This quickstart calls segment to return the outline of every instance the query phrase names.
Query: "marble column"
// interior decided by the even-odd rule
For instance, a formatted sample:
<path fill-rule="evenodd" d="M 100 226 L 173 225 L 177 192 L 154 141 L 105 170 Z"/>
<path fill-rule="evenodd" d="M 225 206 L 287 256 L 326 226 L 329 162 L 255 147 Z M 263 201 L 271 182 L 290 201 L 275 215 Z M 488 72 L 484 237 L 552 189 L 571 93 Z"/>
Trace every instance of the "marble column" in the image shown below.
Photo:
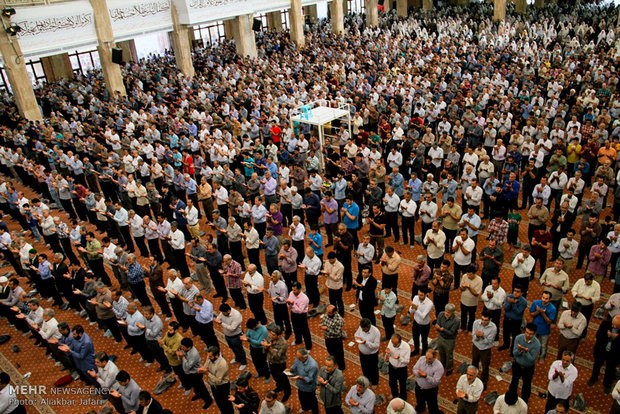
<path fill-rule="evenodd" d="M 541 8 L 544 7 L 544 0 L 535 0 L 534 6 L 537 8 Z"/>
<path fill-rule="evenodd" d="M 26 69 L 24 56 L 23 58 L 20 47 L 16 37 L 8 35 L 5 30 L 0 30 L 0 52 L 2 55 L 4 66 L 12 91 L 14 100 L 21 116 L 28 120 L 42 120 L 42 115 L 38 105 L 30 78 Z"/>
<path fill-rule="evenodd" d="M 113 63 L 112 60 L 111 48 L 115 46 L 112 28 L 106 0 L 90 0 L 94 13 L 95 27 L 98 40 L 98 44 L 97 48 L 107 90 L 110 94 L 119 93 L 124 96 L 127 94 L 123 80 L 120 65 Z"/>
<path fill-rule="evenodd" d="M 309 16 L 311 22 L 318 20 L 318 13 L 317 6 L 315 3 L 314 5 L 306 6 L 304 8 L 304 12 L 306 16 Z"/>
<path fill-rule="evenodd" d="M 123 61 L 127 62 L 132 61 L 136 62 L 138 60 L 138 56 L 134 39 L 129 40 L 120 42 L 117 43 L 117 47 L 123 49 Z"/>
<path fill-rule="evenodd" d="M 343 5 L 342 1 L 335 0 L 330 3 L 331 18 L 332 32 L 335 34 L 344 34 L 344 14 Z"/>
<path fill-rule="evenodd" d="M 171 33 L 172 46 L 174 51 L 176 64 L 179 71 L 187 78 L 191 78 L 195 75 L 195 70 L 193 66 L 191 45 L 189 41 L 189 33 L 191 26 L 180 24 L 176 7 L 173 2 L 171 5 L 171 10 L 173 25 L 173 29 Z"/>
<path fill-rule="evenodd" d="M 237 52 L 240 56 L 256 58 L 257 56 L 257 52 L 254 33 L 252 29 L 252 15 L 240 15 L 233 19 L 233 32 Z"/>
<path fill-rule="evenodd" d="M 408 0 L 397 0 L 397 15 L 400 17 L 407 17 L 408 13 L 407 12 Z"/>
<path fill-rule="evenodd" d="M 422 0 L 423 10 L 432 10 L 433 8 L 433 0 Z"/>
<path fill-rule="evenodd" d="M 506 12 L 506 0 L 494 0 L 494 20 L 501 20 L 499 21 L 505 20 Z"/>
<path fill-rule="evenodd" d="M 282 16 L 280 11 L 276 11 L 268 13 L 267 14 L 267 24 L 269 31 L 281 31 L 282 29 Z"/>
<path fill-rule="evenodd" d="M 224 26 L 225 39 L 228 40 L 232 40 L 234 39 L 235 25 L 234 19 L 230 19 L 228 20 L 224 20 L 223 24 Z"/>
<path fill-rule="evenodd" d="M 52 83 L 62 79 L 68 80 L 74 78 L 74 75 L 70 59 L 67 52 L 60 54 L 41 58 L 41 60 L 46 76 L 48 82 Z"/>
<path fill-rule="evenodd" d="M 289 19 L 290 37 L 292 41 L 296 44 L 298 48 L 302 48 L 305 46 L 304 23 L 302 11 L 302 0 L 291 0 L 291 7 L 289 10 Z"/>
<path fill-rule="evenodd" d="M 515 8 L 516 12 L 521 14 L 525 14 L 527 9 L 527 0 L 516 0 L 515 3 Z"/>
<path fill-rule="evenodd" d="M 365 0 L 366 14 L 366 25 L 372 27 L 377 27 L 379 19 L 378 18 L 378 0 Z"/>

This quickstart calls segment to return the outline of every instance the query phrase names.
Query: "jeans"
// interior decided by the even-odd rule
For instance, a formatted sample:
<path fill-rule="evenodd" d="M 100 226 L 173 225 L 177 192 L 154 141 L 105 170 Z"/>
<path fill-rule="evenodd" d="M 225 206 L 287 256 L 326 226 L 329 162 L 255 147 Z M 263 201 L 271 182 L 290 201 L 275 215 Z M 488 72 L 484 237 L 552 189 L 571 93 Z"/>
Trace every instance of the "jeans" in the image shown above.
<path fill-rule="evenodd" d="M 241 334 L 234 336 L 225 336 L 226 342 L 233 352 L 236 361 L 242 365 L 246 365 L 247 361 L 246 354 L 244 349 L 240 338 Z"/>

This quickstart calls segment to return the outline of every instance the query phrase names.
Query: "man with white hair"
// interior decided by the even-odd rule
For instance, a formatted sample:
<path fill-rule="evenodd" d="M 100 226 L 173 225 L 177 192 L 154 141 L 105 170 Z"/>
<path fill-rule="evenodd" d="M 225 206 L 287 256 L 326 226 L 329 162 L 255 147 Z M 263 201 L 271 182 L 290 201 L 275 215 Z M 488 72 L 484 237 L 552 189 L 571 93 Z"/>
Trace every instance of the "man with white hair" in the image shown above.
<path fill-rule="evenodd" d="M 416 412 L 413 406 L 409 403 L 399 398 L 394 398 L 388 405 L 387 414 L 415 414 Z"/>
<path fill-rule="evenodd" d="M 458 399 L 457 414 L 474 414 L 477 412 L 479 400 L 484 387 L 482 381 L 477 377 L 479 369 L 472 365 L 467 368 L 467 372 L 460 377 L 456 386 L 456 395 Z"/>

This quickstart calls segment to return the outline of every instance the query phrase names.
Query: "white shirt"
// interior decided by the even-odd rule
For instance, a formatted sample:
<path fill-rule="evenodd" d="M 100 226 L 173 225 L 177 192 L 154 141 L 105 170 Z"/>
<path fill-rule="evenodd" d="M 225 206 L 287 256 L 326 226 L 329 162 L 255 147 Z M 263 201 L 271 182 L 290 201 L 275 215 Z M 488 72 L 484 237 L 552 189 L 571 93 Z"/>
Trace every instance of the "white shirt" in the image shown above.
<path fill-rule="evenodd" d="M 511 406 L 505 403 L 505 395 L 501 395 L 497 399 L 493 408 L 493 414 L 528 414 L 528 409 L 527 405 L 519 396 L 517 403 Z"/>
<path fill-rule="evenodd" d="M 463 374 L 459 379 L 455 388 L 462 391 L 467 395 L 462 399 L 468 402 L 476 402 L 479 400 L 484 387 L 482 382 L 479 378 L 475 378 L 475 379 L 471 385 L 467 379 L 467 375 Z"/>
<path fill-rule="evenodd" d="M 462 252 L 461 248 L 457 249 L 454 253 L 454 259 L 455 263 L 460 264 L 458 265 L 465 266 L 471 264 L 472 254 L 473 250 L 475 247 L 475 243 L 471 237 L 468 237 L 463 243 L 462 247 L 470 253 L 466 255 Z M 457 241 L 463 241 L 461 236 L 457 236 L 453 243 L 453 248 L 457 246 Z"/>
<path fill-rule="evenodd" d="M 521 264 L 518 260 L 524 258 L 523 253 L 518 253 L 513 260 L 511 265 L 514 270 L 515 275 L 520 278 L 525 278 L 525 277 L 529 278 L 532 269 L 535 263 L 535 259 L 530 254 Z"/>
<path fill-rule="evenodd" d="M 573 318 L 570 310 L 565 310 L 567 311 L 563 311 L 557 323 L 559 329 L 561 334 L 567 339 L 576 339 L 580 337 L 586 327 L 587 322 L 584 315 L 579 312 L 576 317 Z M 567 327 L 567 325 L 572 327 Z"/>
<path fill-rule="evenodd" d="M 130 220 L 131 232 L 133 237 L 143 237 L 145 232 L 143 227 L 143 219 L 137 214 L 135 214 Z"/>
<path fill-rule="evenodd" d="M 408 201 L 404 199 L 400 201 L 400 210 L 399 210 L 403 216 L 404 217 L 412 217 L 414 216 L 417 209 L 417 205 L 415 201 L 412 199 Z"/>
<path fill-rule="evenodd" d="M 300 223 L 295 226 L 295 224 L 291 224 L 291 228 L 290 235 L 293 241 L 303 241 L 305 237 L 305 226 Z"/>
<path fill-rule="evenodd" d="M 317 255 L 316 254 L 311 258 L 310 258 L 306 255 L 303 260 L 302 263 L 306 268 L 305 270 L 306 274 L 313 275 L 315 276 L 319 274 L 322 265 L 321 261 Z"/>
<path fill-rule="evenodd" d="M 414 315 L 414 319 L 417 324 L 422 325 L 426 325 L 430 324 L 431 312 L 434 307 L 433 303 L 427 296 L 422 303 L 417 295 L 412 300 L 413 304 L 417 306 L 417 309 L 414 309 L 411 305 L 409 309 L 409 313 Z"/>
<path fill-rule="evenodd" d="M 361 353 L 365 355 L 369 355 L 377 353 L 379 349 L 380 345 L 380 340 L 381 334 L 379 330 L 375 326 L 371 325 L 368 332 L 364 332 L 360 326 L 354 334 L 355 337 L 360 339 L 365 342 L 362 344 L 358 344 L 358 348 Z"/>
<path fill-rule="evenodd" d="M 109 261 L 116 261 L 118 258 L 115 252 L 115 251 L 117 247 L 114 243 L 110 243 L 109 246 L 104 248 L 103 251 L 103 258 Z"/>
<path fill-rule="evenodd" d="M 182 231 L 178 229 L 177 230 L 173 232 L 171 230 L 170 234 L 171 238 L 169 242 L 172 249 L 177 250 L 181 249 L 185 249 L 185 237 Z"/>
<path fill-rule="evenodd" d="M 466 195 L 470 196 L 469 197 L 467 201 L 468 206 L 469 205 L 476 206 L 480 206 L 482 200 L 483 194 L 483 192 L 482 187 L 478 186 L 474 189 L 471 185 L 466 190 Z"/>
<path fill-rule="evenodd" d="M 420 215 L 424 223 L 428 224 L 432 223 L 435 219 L 437 213 L 438 207 L 436 203 L 432 201 L 430 202 L 422 201 L 420 207 Z"/>
<path fill-rule="evenodd" d="M 189 226 L 193 226 L 197 225 L 199 220 L 198 217 L 198 212 L 197 207 L 193 206 L 188 210 L 186 210 L 187 213 L 186 218 Z"/>
<path fill-rule="evenodd" d="M 45 321 L 45 319 L 41 325 L 39 333 L 43 339 L 48 340 L 51 338 L 60 339 L 62 335 L 60 333 L 57 326 L 58 324 L 57 320 L 54 318 L 49 319 L 51 320 Z"/>
<path fill-rule="evenodd" d="M 497 290 L 493 290 L 492 285 L 488 285 L 484 290 L 482 294 L 481 299 L 484 303 L 485 307 L 490 310 L 495 310 L 500 309 L 504 306 L 504 302 L 506 297 L 506 292 L 500 285 Z M 490 299 L 487 293 L 492 293 L 493 295 Z"/>
<path fill-rule="evenodd" d="M 549 382 L 548 389 L 549 393 L 557 399 L 567 399 L 572 395 L 573 385 L 578 376 L 578 372 L 575 366 L 571 364 L 566 368 L 563 367 L 561 360 L 555 360 L 552 364 L 549 370 L 548 375 Z M 564 380 L 562 381 L 561 377 L 553 378 L 556 371 L 564 373 Z"/>
<path fill-rule="evenodd" d="M 401 341 L 400 345 L 397 349 L 390 340 L 387 349 L 390 351 L 389 356 L 389 363 L 395 368 L 407 367 L 410 359 L 410 355 L 411 351 L 409 344 L 402 340 Z"/>
<path fill-rule="evenodd" d="M 116 380 L 116 376 L 119 372 L 119 368 L 112 361 L 108 361 L 104 368 L 98 368 L 97 375 L 97 382 L 104 388 L 111 388 L 115 384 Z"/>
<path fill-rule="evenodd" d="M 245 241 L 246 249 L 258 249 L 260 244 L 259 241 L 259 235 L 256 229 L 252 228 L 248 231 L 244 231 L 245 236 Z"/>
<path fill-rule="evenodd" d="M 247 282 L 251 284 L 250 286 L 246 286 L 246 291 L 247 289 L 248 294 L 254 294 L 261 293 L 264 288 L 264 277 L 257 270 L 251 275 L 250 272 L 246 272 L 244 279 L 244 282 Z"/>
<path fill-rule="evenodd" d="M 18 397 L 14 388 L 11 384 L 9 384 L 0 391 L 0 413 L 7 414 L 12 412 L 18 407 L 19 403 Z"/>

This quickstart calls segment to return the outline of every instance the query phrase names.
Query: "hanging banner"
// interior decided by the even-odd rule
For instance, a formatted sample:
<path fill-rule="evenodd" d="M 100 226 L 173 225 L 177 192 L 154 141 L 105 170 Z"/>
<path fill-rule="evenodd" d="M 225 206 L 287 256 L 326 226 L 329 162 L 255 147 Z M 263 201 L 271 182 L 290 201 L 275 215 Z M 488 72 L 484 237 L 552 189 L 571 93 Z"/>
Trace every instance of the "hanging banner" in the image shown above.
<path fill-rule="evenodd" d="M 237 16 L 247 14 L 260 14 L 274 11 L 290 9 L 290 0 L 272 0 L 268 1 L 262 0 L 173 0 L 179 14 L 179 23 L 189 25 L 197 25 L 214 21 L 231 19 Z M 319 3 L 326 0 L 302 0 L 302 6 L 307 6 Z"/>
<path fill-rule="evenodd" d="M 108 0 L 107 3 L 115 40 L 120 41 L 130 39 L 143 34 L 161 31 L 172 31 L 171 5 L 169 0 Z"/>
<path fill-rule="evenodd" d="M 24 56 L 47 56 L 62 53 L 89 46 L 96 47 L 97 43 L 94 20 L 93 9 L 88 1 L 79 0 L 71 2 L 68 8 L 68 3 L 30 7 L 22 7 L 16 8 L 16 13 L 10 20 L 21 27 L 21 31 L 16 36 Z"/>

